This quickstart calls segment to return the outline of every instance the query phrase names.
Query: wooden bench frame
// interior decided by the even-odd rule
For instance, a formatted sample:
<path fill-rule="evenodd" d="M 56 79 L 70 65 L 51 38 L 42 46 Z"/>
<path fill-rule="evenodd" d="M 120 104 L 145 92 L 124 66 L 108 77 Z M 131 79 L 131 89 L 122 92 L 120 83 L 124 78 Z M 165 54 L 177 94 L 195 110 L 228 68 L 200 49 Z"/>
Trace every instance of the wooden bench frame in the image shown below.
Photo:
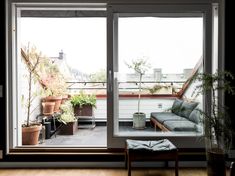
<path fill-rule="evenodd" d="M 156 118 L 150 117 L 150 122 L 153 127 L 154 127 L 154 128 L 156 132 L 157 128 L 161 129 L 161 131 L 167 132 L 171 130 L 168 129 L 162 124 L 155 119 Z"/>
<path fill-rule="evenodd" d="M 131 162 L 134 161 L 170 161 L 170 160 L 175 161 L 175 176 L 178 176 L 178 149 L 167 151 L 159 151 L 153 152 L 149 151 L 149 153 L 146 149 L 146 151 L 140 150 L 131 150 L 127 149 L 127 143 L 125 149 L 126 154 L 125 159 L 125 166 L 128 170 L 128 176 L 131 176 Z"/>

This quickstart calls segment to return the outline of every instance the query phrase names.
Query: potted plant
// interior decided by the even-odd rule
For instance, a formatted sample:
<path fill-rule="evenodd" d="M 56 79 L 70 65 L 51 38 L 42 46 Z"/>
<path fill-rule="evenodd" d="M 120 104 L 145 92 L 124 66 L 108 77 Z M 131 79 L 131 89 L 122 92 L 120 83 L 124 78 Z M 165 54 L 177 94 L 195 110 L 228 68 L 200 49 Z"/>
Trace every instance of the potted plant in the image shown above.
<path fill-rule="evenodd" d="M 32 89 L 32 86 L 36 77 L 35 71 L 36 72 L 38 66 L 39 66 L 41 54 L 36 50 L 36 47 L 32 47 L 28 46 L 26 50 L 26 55 L 23 57 L 25 57 L 26 65 L 28 69 L 28 73 L 27 77 L 28 83 L 27 96 L 26 109 L 27 116 L 26 123 L 22 125 L 22 145 L 34 145 L 38 144 L 38 140 L 41 128 L 42 128 L 42 125 L 38 123 L 30 121 L 30 117 L 32 112 L 31 108 L 33 101 L 37 95 Z"/>
<path fill-rule="evenodd" d="M 60 106 L 62 102 L 63 97 L 62 96 L 66 91 L 66 84 L 64 76 L 63 76 L 59 70 L 58 66 L 49 62 L 48 59 L 43 61 L 45 66 L 44 69 L 46 69 L 42 71 L 42 79 L 45 86 L 43 93 L 45 97 L 46 98 L 43 98 L 42 102 L 53 102 L 55 103 L 54 108 L 54 112 L 59 112 L 60 110 Z M 45 103 L 46 105 L 49 103 Z"/>
<path fill-rule="evenodd" d="M 54 113 L 55 102 L 52 102 L 48 101 L 48 102 L 43 100 L 42 105 L 42 114 L 46 116 L 51 115 Z"/>
<path fill-rule="evenodd" d="M 96 108 L 96 96 L 91 94 L 84 94 L 81 90 L 80 94 L 72 96 L 70 100 L 74 108 L 74 112 L 75 116 L 92 116 L 93 114 L 93 108 Z"/>
<path fill-rule="evenodd" d="M 151 92 L 149 93 L 153 95 L 163 89 L 165 89 L 165 91 L 166 91 L 172 87 L 169 85 L 165 85 L 155 84 L 153 87 L 147 89 L 149 90 L 147 91 Z"/>
<path fill-rule="evenodd" d="M 203 117 L 204 131 L 204 135 L 206 144 L 207 162 L 208 168 L 207 170 L 208 176 L 225 176 L 226 174 L 225 160 L 226 156 L 231 144 L 233 129 L 230 122 L 230 118 L 227 112 L 227 108 L 221 104 L 221 103 L 218 99 L 218 92 L 222 91 L 226 93 L 234 94 L 234 89 L 230 85 L 231 79 L 234 79 L 232 73 L 226 72 L 217 72 L 213 74 L 201 73 L 197 74 L 193 79 L 193 81 L 197 81 L 199 82 L 194 91 L 194 95 L 196 92 L 196 96 L 200 94 L 204 94 L 205 92 L 210 93 L 211 97 L 211 103 L 210 108 L 206 108 L 206 111 L 199 110 Z"/>
<path fill-rule="evenodd" d="M 76 132 L 78 127 L 77 124 L 77 120 L 74 115 L 73 108 L 73 107 L 70 101 L 67 101 L 61 105 L 61 111 L 62 111 L 60 116 L 58 117 L 58 121 L 62 123 L 63 123 L 63 125 L 60 130 L 60 134 L 67 135 L 72 135 Z"/>
<path fill-rule="evenodd" d="M 133 60 L 131 64 L 128 64 L 126 63 L 128 67 L 129 68 L 133 69 L 138 75 L 139 76 L 139 80 L 138 89 L 139 89 L 138 94 L 138 111 L 133 114 L 133 128 L 138 129 L 143 129 L 145 128 L 146 114 L 142 112 L 140 112 L 140 103 L 142 87 L 141 86 L 142 82 L 142 78 L 145 73 L 150 67 L 150 65 L 148 64 L 146 59 L 140 58 L 142 59 L 139 59 Z"/>

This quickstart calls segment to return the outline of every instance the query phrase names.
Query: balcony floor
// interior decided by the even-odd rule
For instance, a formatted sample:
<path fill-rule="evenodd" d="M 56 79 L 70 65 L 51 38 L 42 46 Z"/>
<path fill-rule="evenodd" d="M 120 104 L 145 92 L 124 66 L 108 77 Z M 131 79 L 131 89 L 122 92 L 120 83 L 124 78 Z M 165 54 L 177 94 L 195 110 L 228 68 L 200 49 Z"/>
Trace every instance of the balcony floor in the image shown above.
<path fill-rule="evenodd" d="M 73 135 L 60 135 L 56 134 L 56 138 L 54 134 L 50 139 L 46 139 L 44 143 L 40 143 L 39 146 L 67 146 L 86 147 L 106 147 L 107 145 L 107 127 L 105 126 L 96 126 L 95 128 L 91 129 L 78 129 L 78 131 Z M 145 131 L 154 131 L 154 129 L 150 127 L 147 127 L 143 130 L 137 130 L 132 128 L 132 126 L 121 126 L 120 129 L 121 132 L 126 132 Z"/>

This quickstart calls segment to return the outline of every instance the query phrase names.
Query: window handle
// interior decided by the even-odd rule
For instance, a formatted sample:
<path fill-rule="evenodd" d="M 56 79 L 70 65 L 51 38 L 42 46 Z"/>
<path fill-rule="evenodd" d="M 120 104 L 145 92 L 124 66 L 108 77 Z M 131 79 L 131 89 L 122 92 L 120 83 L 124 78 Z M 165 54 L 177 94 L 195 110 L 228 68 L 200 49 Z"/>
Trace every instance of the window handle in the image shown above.
<path fill-rule="evenodd" d="M 109 70 L 108 81 L 108 92 L 112 92 L 112 72 L 113 71 Z"/>

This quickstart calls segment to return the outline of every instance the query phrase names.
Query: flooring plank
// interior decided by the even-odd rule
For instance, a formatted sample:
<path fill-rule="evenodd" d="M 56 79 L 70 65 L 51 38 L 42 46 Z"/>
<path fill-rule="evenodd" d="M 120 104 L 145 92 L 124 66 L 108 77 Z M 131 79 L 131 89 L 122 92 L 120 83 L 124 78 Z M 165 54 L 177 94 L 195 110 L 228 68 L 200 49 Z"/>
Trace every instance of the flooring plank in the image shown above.
<path fill-rule="evenodd" d="M 127 170 L 123 169 L 0 169 L 0 176 L 52 176 L 127 176 Z M 159 168 L 157 169 L 133 169 L 132 174 L 134 176 L 174 176 L 174 169 L 171 169 Z M 180 176 L 207 176 L 206 169 L 207 168 L 180 168 L 179 173 Z"/>

